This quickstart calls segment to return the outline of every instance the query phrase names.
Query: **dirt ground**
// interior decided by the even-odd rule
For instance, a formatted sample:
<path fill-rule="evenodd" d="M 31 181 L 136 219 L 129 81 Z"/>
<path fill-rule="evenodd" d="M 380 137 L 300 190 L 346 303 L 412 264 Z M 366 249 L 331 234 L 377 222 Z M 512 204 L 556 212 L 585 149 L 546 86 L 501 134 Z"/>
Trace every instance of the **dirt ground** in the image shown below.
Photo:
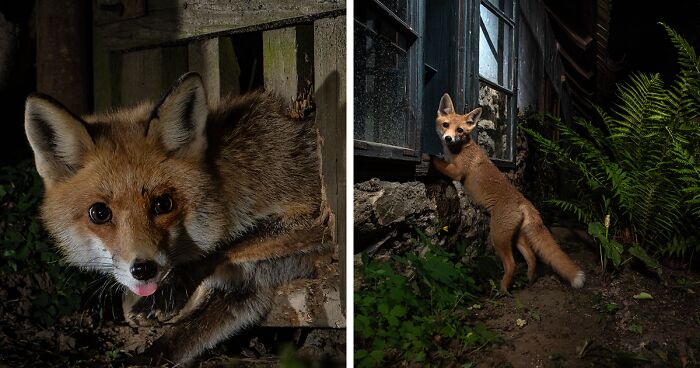
<path fill-rule="evenodd" d="M 131 367 L 133 358 L 164 332 L 164 328 L 130 327 L 119 315 L 121 309 L 117 307 L 112 311 L 102 310 L 102 317 L 95 309 L 85 310 L 61 317 L 56 323 L 50 326 L 43 325 L 30 313 L 32 297 L 26 293 L 28 285 L 37 281 L 33 278 L 19 275 L 4 275 L 0 280 L 0 297 L 3 302 L 0 307 L 0 367 Z M 284 328 L 256 327 L 229 339 L 214 349 L 205 353 L 192 363 L 192 367 L 333 367 L 345 365 L 345 329 L 298 328 Z M 100 303 L 119 306 L 118 296 L 114 295 Z M 166 362 L 160 366 L 172 366 Z"/>
<path fill-rule="evenodd" d="M 582 266 L 588 276 L 584 288 L 576 290 L 570 288 L 554 275 L 551 269 L 539 263 L 537 281 L 531 286 L 514 290 L 511 297 L 483 298 L 478 302 L 477 319 L 503 338 L 503 342 L 473 353 L 472 360 L 480 367 L 700 367 L 700 274 L 664 264 L 661 276 L 627 267 L 615 276 L 607 275 L 607 280 L 603 280 L 598 254 L 593 246 L 566 228 L 553 228 L 552 232 L 562 245 L 563 249 Z M 642 292 L 650 294 L 653 299 L 637 299 L 633 297 Z M 521 258 L 518 273 L 524 279 L 525 265 Z"/>

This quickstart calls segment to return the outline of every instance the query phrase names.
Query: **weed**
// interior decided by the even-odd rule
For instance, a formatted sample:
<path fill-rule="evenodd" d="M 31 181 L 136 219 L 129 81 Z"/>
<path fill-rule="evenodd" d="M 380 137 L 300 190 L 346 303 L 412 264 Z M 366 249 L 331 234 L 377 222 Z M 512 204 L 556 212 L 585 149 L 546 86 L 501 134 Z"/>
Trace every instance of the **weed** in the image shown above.
<path fill-rule="evenodd" d="M 609 314 L 615 314 L 620 308 L 618 304 L 614 303 L 609 303 L 604 306 L 604 311 Z"/>
<path fill-rule="evenodd" d="M 411 254 L 395 256 L 389 261 L 377 261 L 364 258 L 360 271 L 363 277 L 363 289 L 354 293 L 355 307 L 355 333 L 356 339 L 355 364 L 360 367 L 384 366 L 397 361 L 412 362 L 427 366 L 467 359 L 463 356 L 498 340 L 497 336 L 480 323 L 473 325 L 470 320 L 471 313 L 470 309 L 474 309 L 474 293 L 481 291 L 472 276 L 472 270 L 461 262 L 462 254 L 450 253 L 429 243 L 425 237 L 419 233 L 420 242 L 428 246 L 428 251 L 422 256 Z"/>
<path fill-rule="evenodd" d="M 632 323 L 628 326 L 628 330 L 639 335 L 642 335 L 643 333 L 643 326 L 640 324 L 636 323 Z"/>
<path fill-rule="evenodd" d="M 60 256 L 55 252 L 47 235 L 38 222 L 38 208 L 43 192 L 43 185 L 31 161 L 24 161 L 18 165 L 3 167 L 0 171 L 0 242 L 2 249 L 0 256 L 0 273 L 15 280 L 29 290 L 32 303 L 31 316 L 45 326 L 53 324 L 60 316 L 68 314 L 78 309 L 81 305 L 81 293 L 87 289 L 89 277 L 81 274 L 75 275 L 75 270 L 66 268 L 61 262 Z"/>

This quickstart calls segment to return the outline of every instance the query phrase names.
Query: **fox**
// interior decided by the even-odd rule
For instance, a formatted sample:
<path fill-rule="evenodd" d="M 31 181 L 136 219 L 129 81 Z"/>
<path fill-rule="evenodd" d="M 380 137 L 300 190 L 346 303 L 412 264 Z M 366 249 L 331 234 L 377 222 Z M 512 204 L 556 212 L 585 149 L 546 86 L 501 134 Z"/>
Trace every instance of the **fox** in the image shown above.
<path fill-rule="evenodd" d="M 475 141 L 471 137 L 471 133 L 477 125 L 481 116 L 481 107 L 477 107 L 465 115 L 456 114 L 449 94 L 445 93 L 440 100 L 435 123 L 436 131 L 442 143 L 445 160 L 431 155 L 431 166 L 443 175 L 462 184 L 465 190 L 475 202 L 486 209 L 490 214 L 490 237 L 496 253 L 503 265 L 504 273 L 500 283 L 500 291 L 507 294 L 516 268 L 512 250 L 514 244 L 523 256 L 527 264 L 527 275 L 530 285 L 534 282 L 537 256 L 551 267 L 574 288 L 581 288 L 585 281 L 585 274 L 581 269 L 559 246 L 545 226 L 537 210 L 508 180 L 498 169 Z"/>
<path fill-rule="evenodd" d="M 322 195 L 319 137 L 312 119 L 293 120 L 281 99 L 271 92 L 260 90 L 225 98 L 210 106 L 200 74 L 188 73 L 179 78 L 159 101 L 142 103 L 99 114 L 76 115 L 52 97 L 38 93 L 28 96 L 25 107 L 25 131 L 45 190 L 39 213 L 42 222 L 68 264 L 111 275 L 124 290 L 125 315 L 138 325 L 152 322 L 174 323 L 143 355 L 184 363 L 245 328 L 259 323 L 270 309 L 275 289 L 295 279 L 313 277 L 315 256 L 329 253 L 329 214 Z M 172 294 L 181 296 L 176 304 Z"/>

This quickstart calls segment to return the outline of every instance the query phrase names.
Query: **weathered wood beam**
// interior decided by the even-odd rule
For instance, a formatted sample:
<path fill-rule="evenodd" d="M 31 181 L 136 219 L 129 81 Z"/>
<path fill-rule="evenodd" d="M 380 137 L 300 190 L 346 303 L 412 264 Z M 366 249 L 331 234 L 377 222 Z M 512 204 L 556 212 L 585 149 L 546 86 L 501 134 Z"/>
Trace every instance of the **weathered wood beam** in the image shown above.
<path fill-rule="evenodd" d="M 323 139 L 322 146 L 322 169 L 326 198 L 335 217 L 335 241 L 338 247 L 341 281 L 341 301 L 346 301 L 345 289 L 346 261 L 346 228 L 345 224 L 346 202 L 346 168 L 345 164 L 346 130 L 345 114 L 346 110 L 346 67 L 345 28 L 346 16 L 323 19 L 314 22 L 314 83 L 315 87 L 314 98 L 316 105 L 316 123 Z"/>
<path fill-rule="evenodd" d="M 37 90 L 57 98 L 70 110 L 78 114 L 88 113 L 91 109 L 91 101 L 92 89 L 90 84 L 92 69 L 88 51 L 89 45 L 87 37 L 90 27 L 90 11 L 89 2 L 85 1 L 61 0 L 36 0 L 36 28 Z"/>
<path fill-rule="evenodd" d="M 295 100 L 301 95 L 311 95 L 313 82 L 313 71 L 314 41 L 312 25 L 299 25 L 293 27 L 289 27 L 263 32 L 263 75 L 265 89 L 274 91 L 283 97 L 288 103 Z"/>
<path fill-rule="evenodd" d="M 201 75 L 207 95 L 208 101 L 211 105 L 218 102 L 221 94 L 219 43 L 218 37 L 210 39 L 195 41 L 188 44 L 188 71 L 193 72 L 197 72 Z"/>
<path fill-rule="evenodd" d="M 343 14 L 345 10 L 345 0 L 294 0 L 274 2 L 263 0 L 224 2 L 213 0 L 151 0 L 144 3 L 144 0 L 131 0 L 123 2 L 119 9 L 114 0 L 96 0 L 96 20 L 99 25 L 98 29 L 103 40 L 105 48 L 117 50 L 144 48 L 217 34 L 231 34 L 236 32 L 271 29 L 306 22 L 336 14 Z M 145 5 L 145 11 L 140 11 Z"/>
<path fill-rule="evenodd" d="M 177 46 L 134 51 L 121 54 L 120 60 L 117 67 L 119 101 L 117 105 L 131 105 L 146 100 L 157 101 L 166 90 L 183 74 L 188 70 L 188 48 L 184 46 Z"/>
<path fill-rule="evenodd" d="M 550 19 L 554 20 L 554 23 L 563 30 L 566 35 L 582 50 L 588 50 L 592 43 L 593 39 L 590 35 L 585 36 L 581 36 L 573 30 L 554 12 L 550 8 L 545 5 L 544 7 Z"/>

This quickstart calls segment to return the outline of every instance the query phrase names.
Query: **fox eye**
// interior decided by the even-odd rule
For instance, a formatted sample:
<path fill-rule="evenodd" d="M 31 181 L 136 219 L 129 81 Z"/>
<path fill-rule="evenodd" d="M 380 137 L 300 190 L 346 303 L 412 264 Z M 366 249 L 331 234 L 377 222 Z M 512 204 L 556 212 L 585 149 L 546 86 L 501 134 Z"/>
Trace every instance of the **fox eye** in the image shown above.
<path fill-rule="evenodd" d="M 155 215 L 164 214 L 170 212 L 173 208 L 173 201 L 169 194 L 165 194 L 160 196 L 153 201 L 152 210 Z"/>
<path fill-rule="evenodd" d="M 112 219 L 112 213 L 108 206 L 104 203 L 99 202 L 92 205 L 89 209 L 88 214 L 91 221 L 95 224 L 99 225 L 104 224 L 108 222 Z"/>
<path fill-rule="evenodd" d="M 443 124 L 442 124 L 444 128 L 448 128 L 449 127 L 449 123 L 447 122 L 443 122 Z"/>
<path fill-rule="evenodd" d="M 457 128 L 457 132 L 459 133 L 463 133 L 464 129 L 463 131 L 463 128 Z"/>

